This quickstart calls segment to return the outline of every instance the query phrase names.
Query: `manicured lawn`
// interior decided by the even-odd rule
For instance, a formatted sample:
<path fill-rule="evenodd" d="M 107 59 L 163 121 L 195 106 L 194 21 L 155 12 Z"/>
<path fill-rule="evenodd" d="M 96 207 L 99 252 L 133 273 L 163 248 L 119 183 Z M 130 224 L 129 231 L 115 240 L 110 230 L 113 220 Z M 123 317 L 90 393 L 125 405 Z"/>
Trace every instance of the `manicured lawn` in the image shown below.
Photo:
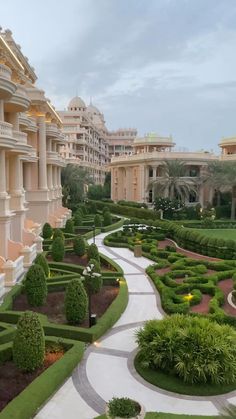
<path fill-rule="evenodd" d="M 175 376 L 172 376 L 161 371 L 157 371 L 147 368 L 143 368 L 140 364 L 138 354 L 134 361 L 134 365 L 137 371 L 145 380 L 158 387 L 166 390 L 171 392 L 188 395 L 199 396 L 209 396 L 227 393 L 232 391 L 236 389 L 236 383 L 227 385 L 225 384 L 220 385 L 208 384 L 192 384 L 184 383 L 182 380 Z"/>
<path fill-rule="evenodd" d="M 226 240 L 228 239 L 236 241 L 236 229 L 193 229 L 200 233 L 205 234 L 209 237 L 218 238 L 220 238 Z"/>
<path fill-rule="evenodd" d="M 176 414 L 164 413 L 158 412 L 160 413 L 153 412 L 149 412 L 145 415 L 145 419 L 191 419 L 216 419 L 220 417 L 218 416 L 209 416 L 187 415 L 180 415 Z M 107 419 L 107 416 L 105 415 L 101 415 L 94 419 Z"/>

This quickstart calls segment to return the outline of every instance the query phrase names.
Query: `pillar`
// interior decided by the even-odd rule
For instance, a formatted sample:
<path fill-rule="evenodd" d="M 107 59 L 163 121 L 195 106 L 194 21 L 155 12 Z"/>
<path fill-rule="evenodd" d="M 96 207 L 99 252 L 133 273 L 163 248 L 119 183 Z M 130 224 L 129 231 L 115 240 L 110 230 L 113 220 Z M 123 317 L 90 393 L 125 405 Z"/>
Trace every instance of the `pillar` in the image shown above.
<path fill-rule="evenodd" d="M 1 121 L 4 122 L 4 101 L 2 100 L 0 100 L 0 123 Z"/>
<path fill-rule="evenodd" d="M 47 164 L 46 143 L 46 131 L 45 118 L 44 116 L 40 116 L 39 118 L 38 116 L 38 125 L 39 129 L 38 136 L 38 141 L 39 159 L 39 163 L 38 161 L 39 167 L 39 189 L 45 190 L 49 189 L 47 187 Z"/>
<path fill-rule="evenodd" d="M 0 199 L 3 198 L 5 198 L 7 196 L 6 189 L 6 168 L 5 163 L 6 155 L 5 150 L 1 150 L 0 148 Z"/>
<path fill-rule="evenodd" d="M 125 169 L 126 173 L 126 181 L 124 187 L 124 188 L 126 191 L 126 200 L 131 201 L 133 200 L 133 180 L 135 179 L 132 179 L 132 171 L 131 167 L 128 167 Z"/>
<path fill-rule="evenodd" d="M 10 174 L 9 181 L 9 188 L 11 192 L 15 195 L 21 195 L 22 193 L 22 172 L 20 156 L 18 155 L 13 155 L 10 157 L 9 164 L 9 176 Z"/>
<path fill-rule="evenodd" d="M 19 131 L 19 118 L 18 113 L 14 112 L 14 113 L 12 112 L 10 113 L 9 114 L 9 121 L 12 125 L 13 126 L 13 130 L 18 131 Z"/>
<path fill-rule="evenodd" d="M 31 163 L 23 163 L 24 182 L 24 187 L 26 191 L 32 190 L 31 189 Z"/>

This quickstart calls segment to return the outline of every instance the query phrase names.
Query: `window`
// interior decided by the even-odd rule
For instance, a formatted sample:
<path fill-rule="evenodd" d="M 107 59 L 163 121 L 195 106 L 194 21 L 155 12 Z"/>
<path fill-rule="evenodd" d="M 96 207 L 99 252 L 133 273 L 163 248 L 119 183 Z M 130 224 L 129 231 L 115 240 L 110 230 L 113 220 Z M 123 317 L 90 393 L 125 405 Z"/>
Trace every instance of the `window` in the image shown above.
<path fill-rule="evenodd" d="M 153 177 L 153 169 L 151 167 L 149 170 L 149 177 Z"/>

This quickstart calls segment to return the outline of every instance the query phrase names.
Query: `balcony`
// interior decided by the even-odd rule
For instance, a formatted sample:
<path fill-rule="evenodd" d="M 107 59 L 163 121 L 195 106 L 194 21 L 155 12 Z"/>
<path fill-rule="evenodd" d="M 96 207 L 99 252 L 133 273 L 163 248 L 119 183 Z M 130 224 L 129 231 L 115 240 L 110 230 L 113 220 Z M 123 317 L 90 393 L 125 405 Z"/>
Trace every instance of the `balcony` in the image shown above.
<path fill-rule="evenodd" d="M 66 140 L 64 136 L 60 130 L 58 128 L 56 124 L 48 124 L 47 122 L 46 127 L 46 136 L 49 138 L 51 138 L 58 141 L 65 144 Z"/>
<path fill-rule="evenodd" d="M 13 148 L 16 144 L 16 140 L 13 138 L 12 125 L 6 122 L 1 122 L 0 120 L 0 139 L 1 147 L 8 148 Z"/>
<path fill-rule="evenodd" d="M 51 151 L 47 151 L 47 164 L 51 164 L 59 166 L 64 166 L 66 165 L 65 160 L 57 153 L 59 152 Z"/>
<path fill-rule="evenodd" d="M 29 108 L 30 104 L 30 100 L 28 96 L 27 95 L 25 87 L 19 84 L 16 84 L 17 89 L 10 99 L 5 103 L 5 110 L 8 112 L 23 112 L 27 110 Z"/>
<path fill-rule="evenodd" d="M 23 132 L 13 130 L 13 136 L 15 140 L 16 138 L 17 144 L 27 145 L 27 134 Z"/>
<path fill-rule="evenodd" d="M 236 153 L 234 154 L 223 154 L 220 156 L 220 160 L 225 161 L 236 161 Z"/>
<path fill-rule="evenodd" d="M 8 99 L 13 95 L 16 90 L 16 85 L 11 80 L 11 75 L 12 73 L 10 69 L 6 65 L 2 64 L 0 64 L 0 99 Z"/>

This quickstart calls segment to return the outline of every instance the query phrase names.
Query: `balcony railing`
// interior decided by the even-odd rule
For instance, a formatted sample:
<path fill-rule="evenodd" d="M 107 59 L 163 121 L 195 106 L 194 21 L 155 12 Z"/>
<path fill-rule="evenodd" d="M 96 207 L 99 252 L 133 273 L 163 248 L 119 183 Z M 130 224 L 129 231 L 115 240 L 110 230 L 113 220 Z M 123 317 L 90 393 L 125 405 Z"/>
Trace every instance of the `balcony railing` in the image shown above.
<path fill-rule="evenodd" d="M 3 64 L 0 64 L 0 77 L 5 78 L 3 79 L 11 80 L 11 76 L 12 72 L 11 69 Z"/>
<path fill-rule="evenodd" d="M 13 130 L 13 138 L 17 140 L 18 143 L 22 144 L 27 145 L 27 134 L 22 132 Z"/>
<path fill-rule="evenodd" d="M 6 138 L 7 137 L 12 138 L 13 135 L 12 130 L 12 125 L 6 122 L 0 122 L 0 138 L 2 137 Z"/>

